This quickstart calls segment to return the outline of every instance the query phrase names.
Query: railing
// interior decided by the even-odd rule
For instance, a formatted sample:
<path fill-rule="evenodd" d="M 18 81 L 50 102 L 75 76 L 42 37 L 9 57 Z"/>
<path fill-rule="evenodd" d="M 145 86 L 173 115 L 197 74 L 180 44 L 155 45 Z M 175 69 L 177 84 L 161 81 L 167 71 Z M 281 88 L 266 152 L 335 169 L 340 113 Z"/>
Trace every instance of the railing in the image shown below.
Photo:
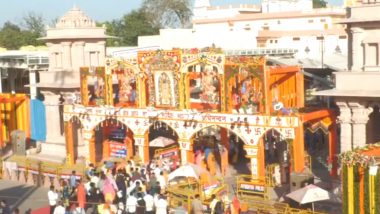
<path fill-rule="evenodd" d="M 64 176 L 70 176 L 71 172 L 75 170 L 77 176 L 85 176 L 85 165 L 72 165 L 65 163 L 57 163 L 42 161 L 34 159 L 30 159 L 23 156 L 15 156 L 10 157 L 7 161 L 17 163 L 17 169 L 13 169 L 4 168 L 2 163 L 1 165 L 3 169 L 1 170 L 2 174 L 2 178 L 16 180 L 30 184 L 48 186 L 53 185 L 57 182 Z M 7 172 L 6 176 L 3 172 Z M 57 179 L 55 183 L 53 179 Z"/>
<path fill-rule="evenodd" d="M 285 48 L 277 48 L 273 49 L 269 48 L 260 48 L 258 49 L 247 49 L 229 50 L 225 50 L 225 54 L 228 56 L 233 55 L 291 55 L 297 53 L 298 51 L 297 49 Z"/>

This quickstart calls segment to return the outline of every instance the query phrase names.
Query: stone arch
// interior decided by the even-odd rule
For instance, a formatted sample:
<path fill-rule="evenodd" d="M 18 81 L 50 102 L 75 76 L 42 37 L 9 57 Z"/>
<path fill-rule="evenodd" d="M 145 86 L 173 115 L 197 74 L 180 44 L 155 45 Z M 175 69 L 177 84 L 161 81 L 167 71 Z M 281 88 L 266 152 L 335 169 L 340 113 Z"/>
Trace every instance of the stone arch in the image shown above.
<path fill-rule="evenodd" d="M 178 128 L 176 128 L 169 122 L 165 120 L 158 120 L 160 119 L 156 120 L 152 122 L 144 129 L 142 134 L 147 134 L 145 133 L 149 132 L 150 127 L 154 125 L 154 123 L 163 123 L 167 126 L 172 130 L 176 133 L 175 134 L 178 138 L 180 137 L 180 133 L 178 132 Z"/>
<path fill-rule="evenodd" d="M 95 152 L 95 159 L 97 162 L 102 159 L 112 157 L 111 151 L 112 153 L 110 144 L 118 142 L 123 145 L 124 145 L 127 153 L 125 156 L 129 158 L 134 156 L 134 130 L 130 128 L 127 124 L 115 118 L 105 118 L 105 119 L 94 124 L 92 128 L 94 134 Z"/>
<path fill-rule="evenodd" d="M 289 142 L 289 138 L 285 138 L 281 132 L 282 131 L 278 128 L 273 127 L 266 130 L 261 137 L 258 144 L 258 169 L 260 177 L 264 177 L 278 173 L 280 173 L 280 180 L 276 180 L 275 184 L 284 183 L 288 183 L 290 179 L 290 174 L 289 174 L 292 163 L 293 150 L 292 146 L 294 145 Z M 276 170 L 276 164 L 278 167 Z M 267 134 L 270 133 L 270 135 Z"/>
<path fill-rule="evenodd" d="M 243 141 L 245 145 L 248 145 L 247 139 L 242 134 L 237 132 L 230 128 L 230 126 L 224 125 L 207 124 L 206 126 L 199 127 L 199 124 L 196 129 L 195 128 L 189 137 L 190 139 L 194 137 L 194 135 L 198 133 L 199 131 L 209 128 L 213 126 L 218 126 L 216 127 L 224 128 L 230 132 L 231 132 L 237 136 Z"/>
<path fill-rule="evenodd" d="M 181 158 L 180 145 L 178 141 L 180 137 L 176 130 L 171 124 L 164 120 L 156 120 L 151 123 L 145 131 L 144 135 L 145 141 L 145 145 L 146 149 L 144 151 L 144 155 L 149 160 L 153 158 L 158 158 L 162 160 L 167 160 L 163 162 L 174 164 L 168 166 L 173 167 L 175 163 L 176 167 L 181 163 Z M 150 142 L 160 137 L 167 138 L 167 139 L 161 142 L 168 142 L 168 138 L 175 142 L 162 147 L 158 146 L 150 146 Z"/>

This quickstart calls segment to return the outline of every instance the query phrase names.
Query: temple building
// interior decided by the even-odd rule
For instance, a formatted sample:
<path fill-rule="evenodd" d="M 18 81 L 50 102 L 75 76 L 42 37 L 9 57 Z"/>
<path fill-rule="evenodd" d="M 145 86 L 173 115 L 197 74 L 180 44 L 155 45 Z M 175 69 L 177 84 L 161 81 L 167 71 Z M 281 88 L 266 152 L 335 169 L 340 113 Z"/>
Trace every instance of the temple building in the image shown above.
<path fill-rule="evenodd" d="M 62 150 L 65 150 L 63 122 L 63 102 L 74 102 L 78 97 L 80 86 L 78 79 L 80 78 L 79 71 L 79 67 L 84 66 L 97 66 L 104 65 L 105 55 L 105 41 L 107 37 L 105 34 L 105 28 L 101 27 L 96 27 L 96 23 L 82 11 L 78 8 L 74 7 L 58 20 L 55 26 L 47 29 L 47 35 L 42 40 L 46 41 L 48 48 L 49 66 L 48 70 L 39 72 L 39 81 L 37 85 L 38 91 L 38 96 L 43 97 L 44 102 L 46 109 L 46 123 L 47 131 L 46 142 L 41 144 L 43 155 L 39 154 L 38 157 L 47 156 L 60 156 Z"/>

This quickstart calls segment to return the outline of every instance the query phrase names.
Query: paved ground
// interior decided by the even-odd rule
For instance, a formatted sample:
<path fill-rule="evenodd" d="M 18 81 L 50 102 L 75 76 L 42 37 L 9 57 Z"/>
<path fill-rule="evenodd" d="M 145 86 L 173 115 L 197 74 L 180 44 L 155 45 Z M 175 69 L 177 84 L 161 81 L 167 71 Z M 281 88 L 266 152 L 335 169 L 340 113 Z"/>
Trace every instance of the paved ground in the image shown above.
<path fill-rule="evenodd" d="M 10 205 L 12 209 L 16 207 L 20 209 L 21 213 L 23 213 L 30 208 L 33 210 L 48 206 L 47 193 L 48 189 L 43 187 L 29 186 L 18 182 L 5 180 L 0 180 L 0 200 L 5 199 Z M 44 214 L 43 212 L 39 212 L 40 214 Z"/>

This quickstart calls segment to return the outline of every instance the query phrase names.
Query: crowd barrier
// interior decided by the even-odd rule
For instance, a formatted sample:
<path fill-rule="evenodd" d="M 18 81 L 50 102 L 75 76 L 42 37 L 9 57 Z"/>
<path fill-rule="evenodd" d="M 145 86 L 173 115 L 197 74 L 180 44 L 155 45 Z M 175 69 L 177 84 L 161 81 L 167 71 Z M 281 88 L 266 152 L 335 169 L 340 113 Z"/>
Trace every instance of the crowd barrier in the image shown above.
<path fill-rule="evenodd" d="M 75 166 L 66 164 L 56 163 L 36 160 L 23 157 L 12 156 L 12 158 L 8 160 L 2 160 L 1 165 L 1 178 L 4 180 L 9 180 L 18 181 L 25 184 L 29 185 L 33 185 L 49 187 L 49 186 L 53 185 L 57 188 L 60 188 L 60 179 L 68 179 L 70 176 L 72 171 L 75 170 L 78 177 L 78 179 L 85 174 L 85 166 L 75 165 Z"/>

